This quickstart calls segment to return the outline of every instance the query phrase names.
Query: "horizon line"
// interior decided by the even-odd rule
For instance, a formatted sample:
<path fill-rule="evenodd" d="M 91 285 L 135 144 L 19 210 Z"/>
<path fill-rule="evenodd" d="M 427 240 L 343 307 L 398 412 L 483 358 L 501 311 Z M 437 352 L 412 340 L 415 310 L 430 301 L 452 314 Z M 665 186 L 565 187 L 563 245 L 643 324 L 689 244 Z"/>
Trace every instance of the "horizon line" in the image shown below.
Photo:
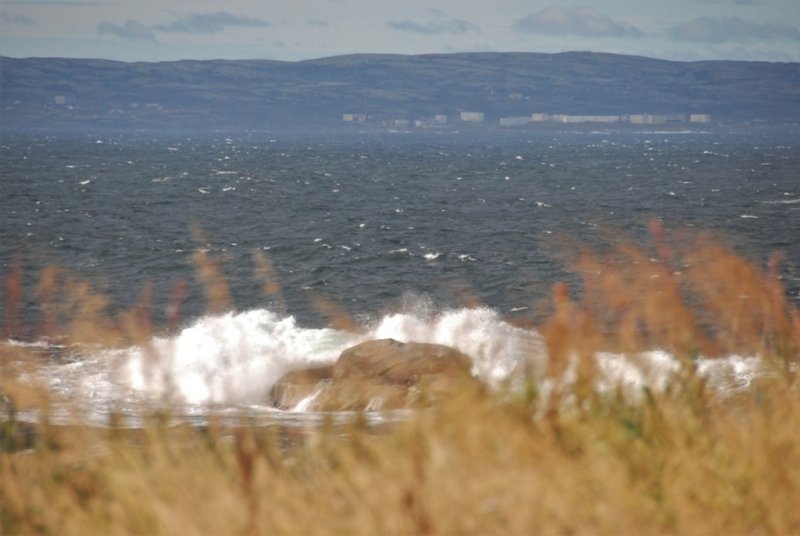
<path fill-rule="evenodd" d="M 473 51 L 413 53 L 415 54 L 384 52 L 361 52 L 337 54 L 316 57 L 296 60 L 290 60 L 267 58 L 207 58 L 203 59 L 191 58 L 160 60 L 123 60 L 100 57 L 50 56 L 14 56 L 0 53 L 0 58 L 16 60 L 64 60 L 87 61 L 101 61 L 128 64 L 146 63 L 148 64 L 190 62 L 265 62 L 291 64 L 319 61 L 337 58 L 358 57 L 386 57 L 407 58 L 441 56 L 467 56 L 527 55 L 548 56 L 555 56 L 581 54 L 586 55 L 598 55 L 637 58 L 673 63 L 735 62 L 747 63 L 796 64 L 800 61 L 751 60 L 743 59 L 711 59 L 679 60 L 662 58 L 637 54 L 628 54 L 612 52 L 585 50 L 569 50 L 557 52 L 509 51 Z"/>

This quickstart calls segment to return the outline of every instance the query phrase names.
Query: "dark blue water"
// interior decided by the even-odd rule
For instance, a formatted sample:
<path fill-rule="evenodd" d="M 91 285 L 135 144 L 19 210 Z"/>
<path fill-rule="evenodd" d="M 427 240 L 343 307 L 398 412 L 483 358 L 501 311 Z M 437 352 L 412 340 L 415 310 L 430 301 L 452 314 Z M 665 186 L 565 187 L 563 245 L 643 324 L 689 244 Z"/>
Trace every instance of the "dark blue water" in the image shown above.
<path fill-rule="evenodd" d="M 279 137 L 253 133 L 4 133 L 0 149 L 0 270 L 7 275 L 14 258 L 20 259 L 29 289 L 33 289 L 42 267 L 57 264 L 85 278 L 110 298 L 112 308 L 131 307 L 149 282 L 153 287 L 152 315 L 162 319 L 173 289 L 183 280 L 189 285 L 183 314 L 198 317 L 206 306 L 191 255 L 200 248 L 219 263 L 238 310 L 268 307 L 275 297 L 264 293 L 253 254 L 261 251 L 272 263 L 289 312 L 305 324 L 320 325 L 326 321 L 313 302 L 324 297 L 356 317 L 381 314 L 411 296 L 425 296 L 442 305 L 457 305 L 473 298 L 503 313 L 532 314 L 556 280 L 573 281 L 564 260 L 578 243 L 623 240 L 647 241 L 647 224 L 656 217 L 669 229 L 693 228 L 713 232 L 745 256 L 761 264 L 775 249 L 785 251 L 784 277 L 788 292 L 797 301 L 800 290 L 800 135 L 787 133 L 598 133 L 418 134 Z M 25 315 L 32 324 L 37 315 L 35 295 L 27 293 Z"/>

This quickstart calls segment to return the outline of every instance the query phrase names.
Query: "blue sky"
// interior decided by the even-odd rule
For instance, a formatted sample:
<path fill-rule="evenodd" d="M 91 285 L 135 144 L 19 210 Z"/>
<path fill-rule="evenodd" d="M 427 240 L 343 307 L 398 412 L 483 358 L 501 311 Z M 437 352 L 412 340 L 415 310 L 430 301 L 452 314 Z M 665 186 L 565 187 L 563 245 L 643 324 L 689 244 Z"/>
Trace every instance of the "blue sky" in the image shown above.
<path fill-rule="evenodd" d="M 352 53 L 392 53 L 409 54 L 478 51 L 512 51 L 555 52 L 581 50 L 630 54 L 677 60 L 727 59 L 779 61 L 800 61 L 800 0 L 616 0 L 561 3 L 551 0 L 535 1 L 509 0 L 480 1 L 470 0 L 178 0 L 0 0 L 0 54 L 14 57 L 51 56 L 113 59 L 127 61 L 151 61 L 216 58 L 298 60 Z"/>

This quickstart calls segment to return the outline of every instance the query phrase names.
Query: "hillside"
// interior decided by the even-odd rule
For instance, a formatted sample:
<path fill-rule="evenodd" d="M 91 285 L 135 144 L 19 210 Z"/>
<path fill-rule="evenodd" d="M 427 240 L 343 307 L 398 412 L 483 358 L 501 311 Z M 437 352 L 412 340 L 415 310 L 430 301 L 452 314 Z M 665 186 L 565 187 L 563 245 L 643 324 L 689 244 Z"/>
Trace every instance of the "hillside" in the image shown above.
<path fill-rule="evenodd" d="M 113 61 L 51 58 L 16 59 L 0 57 L 0 110 L 4 127 L 57 127 L 102 126 L 126 128 L 229 128 L 280 129 L 333 128 L 343 127 L 342 114 L 367 114 L 369 124 L 432 118 L 436 113 L 456 118 L 461 111 L 483 111 L 488 126 L 504 116 L 528 116 L 533 113 L 590 115 L 609 114 L 711 114 L 715 122 L 745 123 L 749 122 L 784 123 L 800 122 L 800 64 L 728 61 L 676 62 L 639 57 L 585 52 L 556 54 L 516 53 L 476 53 L 410 56 L 390 55 L 349 55 L 297 62 L 254 60 L 185 61 L 154 63 L 125 63 Z"/>

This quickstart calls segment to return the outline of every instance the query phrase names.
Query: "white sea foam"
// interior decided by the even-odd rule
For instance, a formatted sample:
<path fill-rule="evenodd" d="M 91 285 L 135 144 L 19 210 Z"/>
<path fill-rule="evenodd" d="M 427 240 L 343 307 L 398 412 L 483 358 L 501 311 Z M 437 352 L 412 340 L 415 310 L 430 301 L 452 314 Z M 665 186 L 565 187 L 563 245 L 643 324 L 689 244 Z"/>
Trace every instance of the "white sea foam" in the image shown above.
<path fill-rule="evenodd" d="M 329 329 L 312 329 L 299 327 L 292 317 L 281 317 L 267 310 L 204 317 L 171 338 L 156 338 L 146 347 L 132 348 L 120 372 L 122 383 L 153 398 L 167 398 L 181 403 L 196 404 L 259 403 L 274 383 L 288 371 L 334 362 L 343 350 L 366 340 L 390 338 L 404 342 L 422 342 L 449 345 L 472 357 L 474 374 L 490 385 L 497 385 L 532 362 L 541 370 L 545 360 L 542 340 L 536 332 L 521 329 L 504 322 L 498 313 L 487 308 L 451 310 L 432 316 L 421 308 L 414 313 L 399 313 L 385 316 L 373 326 L 357 334 Z"/>
<path fill-rule="evenodd" d="M 764 201 L 761 203 L 768 204 L 796 204 L 800 203 L 800 198 L 794 198 L 792 199 L 785 199 L 770 201 Z"/>
<path fill-rule="evenodd" d="M 421 342 L 447 345 L 457 349 L 473 359 L 473 374 L 492 385 L 497 385 L 516 371 L 520 372 L 530 364 L 541 370 L 545 362 L 544 344 L 538 333 L 513 326 L 504 321 L 496 311 L 482 307 L 473 309 L 459 309 L 443 312 L 431 318 L 426 315 L 401 313 L 385 316 L 366 337 L 376 339 L 390 338 L 404 342 Z"/>
<path fill-rule="evenodd" d="M 680 370 L 680 364 L 670 353 L 660 350 L 642 352 L 631 356 L 602 352 L 595 356 L 599 375 L 596 381 L 596 385 L 599 392 L 606 392 L 622 388 L 628 395 L 638 396 L 645 387 L 655 391 L 662 391 L 666 388 L 670 381 Z"/>
<path fill-rule="evenodd" d="M 343 350 L 366 340 L 391 338 L 403 342 L 422 342 L 446 345 L 457 349 L 472 358 L 472 373 L 492 388 L 522 386 L 527 379 L 538 381 L 543 394 L 557 384 L 568 387 L 576 379 L 573 366 L 560 378 L 547 378 L 547 353 L 543 338 L 534 330 L 516 327 L 504 321 L 499 313 L 486 307 L 454 309 L 439 311 L 428 302 L 408 304 L 407 312 L 384 315 L 359 333 L 300 327 L 293 317 L 283 317 L 264 309 L 204 317 L 172 336 L 153 338 L 148 345 L 123 350 L 75 349 L 77 360 L 67 364 L 46 366 L 40 373 L 44 382 L 66 398 L 81 402 L 91 414 L 99 415 L 111 407 L 135 407 L 138 400 L 163 400 L 192 406 L 217 405 L 262 404 L 271 387 L 288 371 L 334 363 Z M 598 392 L 611 392 L 619 388 L 636 400 L 646 388 L 663 391 L 681 370 L 681 365 L 673 355 L 662 349 L 630 355 L 603 352 L 596 354 L 597 374 L 594 382 Z M 762 371 L 759 357 L 730 356 L 716 359 L 699 358 L 694 365 L 694 370 L 720 392 L 727 393 L 747 388 Z M 305 411 L 312 401 L 310 397 L 294 410 Z"/>
<path fill-rule="evenodd" d="M 310 329 L 298 327 L 293 317 L 281 317 L 267 310 L 256 310 L 248 312 L 205 317 L 171 338 L 155 338 L 148 347 L 131 349 L 130 358 L 122 369 L 122 380 L 134 389 L 192 404 L 217 403 L 256 403 L 262 400 L 271 387 L 282 375 L 291 370 L 333 362 L 344 348 L 352 344 L 354 336 L 343 332 L 330 329 Z"/>
<path fill-rule="evenodd" d="M 14 339 L 7 339 L 4 344 L 13 347 L 27 348 L 40 349 L 62 349 L 66 347 L 63 345 L 53 343 L 47 340 L 25 341 Z"/>
<path fill-rule="evenodd" d="M 403 342 L 420 342 L 446 345 L 457 349 L 472 358 L 472 373 L 494 389 L 508 382 L 512 386 L 528 377 L 545 381 L 547 354 L 543 338 L 534 330 L 523 329 L 505 322 L 497 311 L 484 307 L 454 309 L 432 314 L 429 307 L 419 306 L 414 311 L 386 315 L 358 334 L 328 329 L 311 329 L 298 326 L 293 317 L 280 317 L 267 309 L 205 317 L 171 338 L 155 338 L 148 347 L 131 349 L 121 372 L 124 384 L 151 397 L 165 397 L 188 404 L 260 403 L 274 383 L 288 371 L 333 363 L 343 350 L 366 340 L 391 338 Z M 682 368 L 673 355 L 662 349 L 630 355 L 602 352 L 595 355 L 598 375 L 594 383 L 600 393 L 620 388 L 636 397 L 646 388 L 662 392 Z M 729 391 L 746 387 L 759 372 L 759 358 L 732 356 L 727 358 L 697 359 L 695 371 L 720 390 Z M 556 382 L 567 385 L 574 381 L 574 367 Z"/>

